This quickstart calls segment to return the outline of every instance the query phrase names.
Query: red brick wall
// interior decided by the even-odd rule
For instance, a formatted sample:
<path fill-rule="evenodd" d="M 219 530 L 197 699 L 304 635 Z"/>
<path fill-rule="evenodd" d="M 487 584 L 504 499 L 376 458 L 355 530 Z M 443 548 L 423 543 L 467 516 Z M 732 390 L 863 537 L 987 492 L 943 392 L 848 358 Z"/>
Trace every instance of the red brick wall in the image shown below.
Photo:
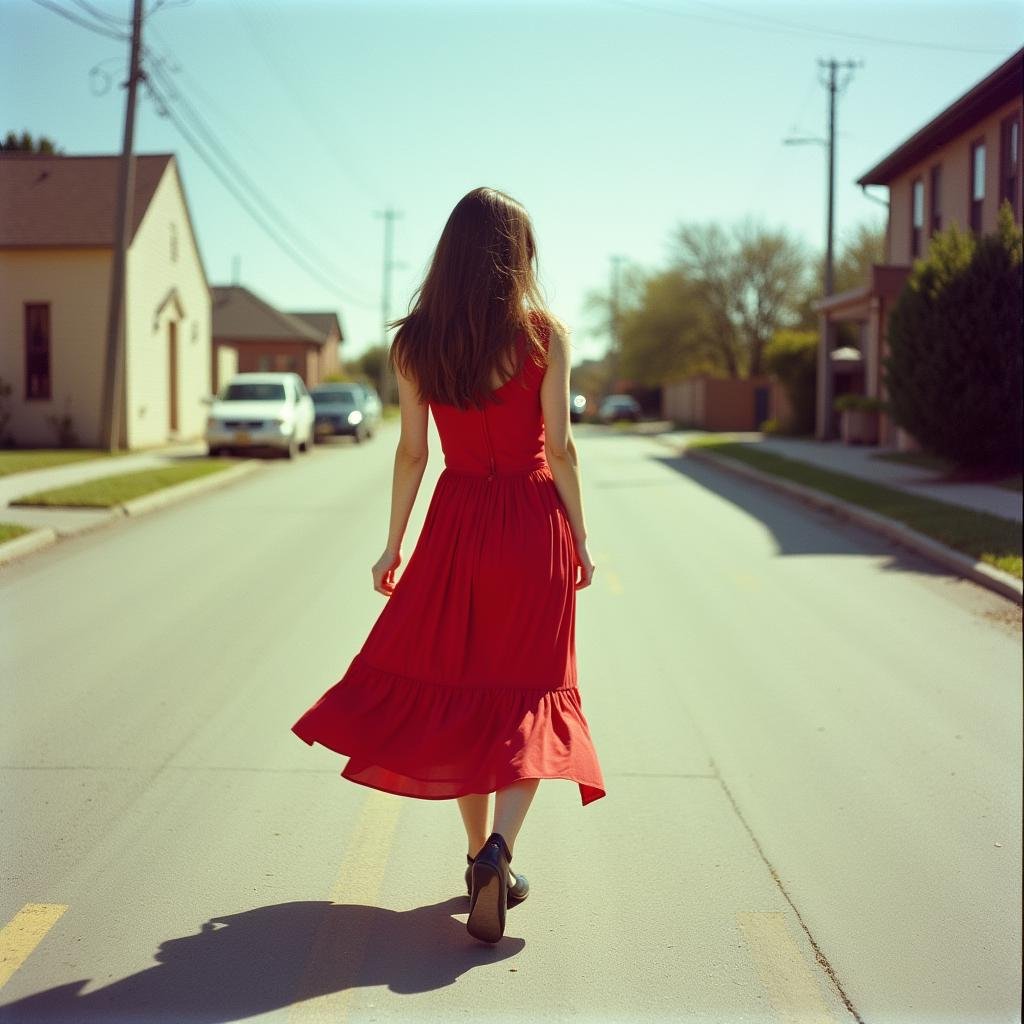
<path fill-rule="evenodd" d="M 694 428 L 718 431 L 755 431 L 760 429 L 761 423 L 756 421 L 755 391 L 759 388 L 768 388 L 768 398 L 764 419 L 776 419 L 785 424 L 790 415 L 790 407 L 783 390 L 777 381 L 766 375 L 748 379 L 718 378 L 703 375 L 697 375 L 665 386 L 663 393 L 663 416 L 676 419 Z"/>

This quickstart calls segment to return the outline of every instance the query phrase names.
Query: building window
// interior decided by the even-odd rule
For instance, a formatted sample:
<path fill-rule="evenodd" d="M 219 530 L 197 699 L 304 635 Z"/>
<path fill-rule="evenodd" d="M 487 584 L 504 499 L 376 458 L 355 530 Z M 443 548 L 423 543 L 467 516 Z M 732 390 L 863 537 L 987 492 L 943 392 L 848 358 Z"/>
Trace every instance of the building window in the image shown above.
<path fill-rule="evenodd" d="M 1000 176 L 999 205 L 1005 199 L 1009 201 L 1016 221 L 1021 221 L 1021 212 L 1018 202 L 1018 187 L 1020 171 L 1020 119 L 1018 115 L 1013 115 L 1003 121 L 1001 127 Z"/>
<path fill-rule="evenodd" d="M 50 304 L 25 304 L 25 400 L 51 400 L 50 331 Z"/>
<path fill-rule="evenodd" d="M 930 235 L 941 230 L 941 165 L 935 165 L 930 171 Z"/>
<path fill-rule="evenodd" d="M 170 258 L 171 262 L 177 262 L 178 258 L 178 238 L 176 225 L 172 222 L 169 226 L 170 230 Z"/>
<path fill-rule="evenodd" d="M 267 355 L 260 355 L 258 361 L 258 370 L 261 372 L 266 372 L 271 370 L 271 356 Z"/>
<path fill-rule="evenodd" d="M 921 253 L 921 238 L 923 226 L 924 210 L 924 184 L 923 179 L 919 178 L 912 182 L 911 223 L 911 258 L 918 258 Z"/>
<path fill-rule="evenodd" d="M 970 184 L 971 188 L 969 213 L 971 230 L 980 234 L 982 229 L 982 208 L 985 192 L 985 146 L 984 142 L 973 143 L 971 150 L 971 175 Z"/>

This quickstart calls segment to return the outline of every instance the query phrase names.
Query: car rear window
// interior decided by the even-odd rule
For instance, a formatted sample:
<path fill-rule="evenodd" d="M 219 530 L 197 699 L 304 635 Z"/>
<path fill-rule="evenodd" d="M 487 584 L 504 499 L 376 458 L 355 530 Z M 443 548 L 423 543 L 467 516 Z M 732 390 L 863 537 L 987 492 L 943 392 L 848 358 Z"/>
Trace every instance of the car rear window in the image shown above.
<path fill-rule="evenodd" d="M 240 382 L 229 384 L 222 397 L 224 401 L 256 401 L 285 400 L 286 396 L 283 384 L 270 382 Z"/>
<path fill-rule="evenodd" d="M 354 404 L 356 400 L 355 394 L 350 390 L 345 390 L 337 389 L 335 390 L 314 391 L 312 395 L 315 404 Z"/>

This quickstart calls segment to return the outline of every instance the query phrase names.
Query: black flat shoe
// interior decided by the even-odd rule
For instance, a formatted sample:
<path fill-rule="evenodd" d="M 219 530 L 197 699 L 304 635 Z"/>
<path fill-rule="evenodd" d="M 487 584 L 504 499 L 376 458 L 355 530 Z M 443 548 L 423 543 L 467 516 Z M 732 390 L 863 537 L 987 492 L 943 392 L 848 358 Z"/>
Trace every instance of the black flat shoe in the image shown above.
<path fill-rule="evenodd" d="M 514 885 L 508 887 L 507 896 L 507 904 L 509 908 L 516 906 L 525 900 L 529 894 L 529 883 L 525 875 L 510 872 L 516 880 Z M 468 866 L 465 873 L 465 880 L 467 895 L 471 895 L 471 874 L 474 858 L 467 853 L 467 860 Z"/>
<path fill-rule="evenodd" d="M 470 870 L 471 883 L 470 910 L 466 928 L 469 934 L 481 941 L 493 944 L 499 942 L 504 933 L 508 891 L 509 864 L 512 858 L 504 838 L 496 831 L 489 838 L 474 860 Z"/>

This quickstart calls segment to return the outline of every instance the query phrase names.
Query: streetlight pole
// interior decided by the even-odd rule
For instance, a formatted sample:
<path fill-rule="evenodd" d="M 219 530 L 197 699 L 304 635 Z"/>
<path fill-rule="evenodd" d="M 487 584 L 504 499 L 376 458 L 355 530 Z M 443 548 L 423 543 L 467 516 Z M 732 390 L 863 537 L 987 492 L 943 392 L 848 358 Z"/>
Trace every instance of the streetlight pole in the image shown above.
<path fill-rule="evenodd" d="M 390 399 L 390 379 L 388 373 L 388 323 L 390 319 L 391 275 L 396 264 L 393 258 L 393 225 L 395 220 L 401 216 L 400 212 L 390 207 L 382 211 L 377 211 L 375 215 L 384 219 L 384 244 L 382 286 L 382 333 L 381 337 L 382 353 L 380 372 L 379 389 L 382 401 L 386 404 Z"/>
<path fill-rule="evenodd" d="M 827 188 L 826 244 L 823 280 L 825 298 L 834 293 L 834 199 L 836 115 L 837 70 L 842 67 L 851 71 L 863 63 L 855 61 L 838 62 L 834 58 L 827 61 L 819 59 L 818 65 L 828 70 L 827 81 L 823 82 L 829 93 L 828 120 L 828 134 L 826 139 L 815 137 L 789 138 L 782 140 L 786 146 L 809 143 L 826 145 L 828 153 Z M 821 392 L 818 397 L 818 408 L 823 410 L 822 429 L 822 439 L 827 440 L 832 437 L 831 423 L 832 381 L 831 353 L 834 327 L 825 316 L 823 328 L 824 337 L 820 352 L 819 372 L 818 376 Z M 842 87 L 850 80 L 848 75 Z"/>
<path fill-rule="evenodd" d="M 610 384 L 614 388 L 617 383 L 621 366 L 620 317 L 620 269 L 626 258 L 620 255 L 611 255 L 610 260 L 611 267 L 609 324 L 611 363 Z"/>

